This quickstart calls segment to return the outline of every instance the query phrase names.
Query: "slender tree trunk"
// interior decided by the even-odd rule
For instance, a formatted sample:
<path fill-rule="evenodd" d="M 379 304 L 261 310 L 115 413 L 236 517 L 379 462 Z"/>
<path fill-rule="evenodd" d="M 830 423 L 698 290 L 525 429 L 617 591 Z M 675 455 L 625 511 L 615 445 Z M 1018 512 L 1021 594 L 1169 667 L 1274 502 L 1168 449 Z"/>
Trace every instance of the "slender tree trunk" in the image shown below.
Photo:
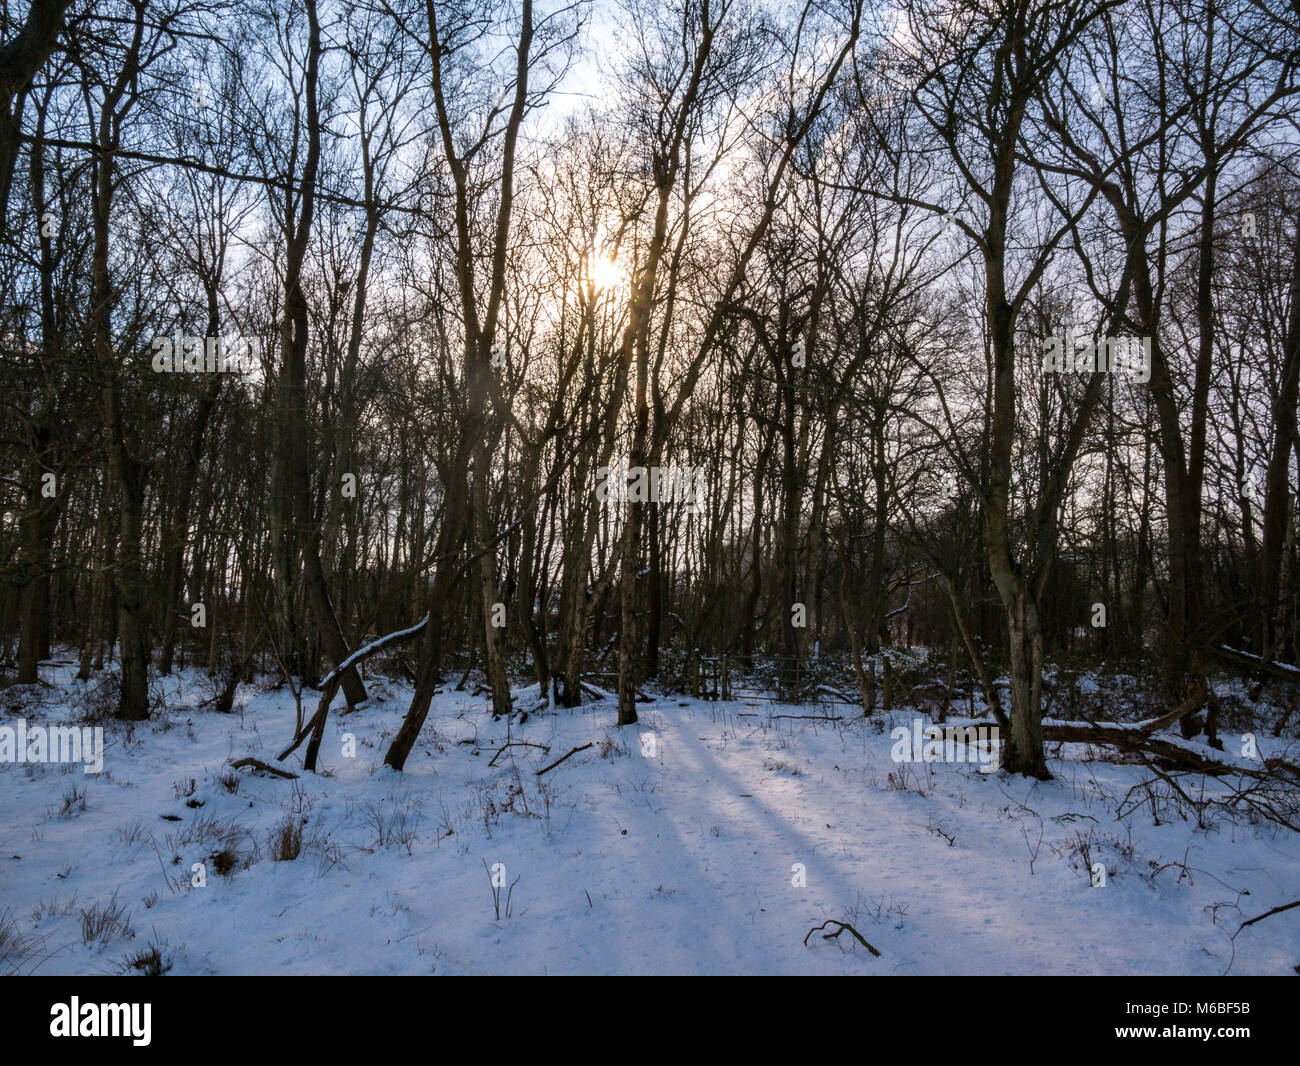
<path fill-rule="evenodd" d="M 40 466 L 34 463 L 26 487 L 27 506 L 20 523 L 22 571 L 19 599 L 20 630 L 17 684 L 33 684 L 39 680 L 38 664 L 45 652 L 49 621 L 51 554 L 54 531 L 58 521 L 60 497 L 48 498 L 42 495 L 43 485 Z M 42 453 L 49 433 L 37 433 L 36 442 Z"/>
<path fill-rule="evenodd" d="M 307 300 L 301 280 L 314 215 L 316 179 L 320 155 L 321 127 L 318 111 L 317 86 L 321 42 L 315 0 L 305 0 L 310 30 L 305 78 L 307 153 L 301 180 L 300 208 L 296 220 L 290 214 L 285 273 L 285 307 L 280 331 L 284 484 L 288 490 L 297 550 L 302 554 L 302 581 L 317 638 L 335 666 L 346 660 L 348 647 L 330 597 L 320 555 L 320 530 L 312 506 L 311 467 L 308 454 L 307 351 L 310 327 Z M 354 668 L 342 677 L 342 688 L 349 707 L 366 700 L 366 690 Z"/>
<path fill-rule="evenodd" d="M 424 631 L 418 661 L 415 687 L 410 706 L 385 756 L 385 763 L 398 771 L 402 770 L 427 717 L 432 698 L 441 679 L 441 659 L 446 610 L 462 571 L 454 552 L 463 541 L 465 529 L 465 482 L 462 476 L 448 485 L 447 501 L 443 521 L 435 547 L 435 574 L 428 596 L 429 621 Z"/>
<path fill-rule="evenodd" d="M 222 374 L 214 374 L 200 395 L 190 436 L 185 449 L 179 481 L 178 497 L 172 523 L 163 538 L 165 547 L 164 574 L 163 629 L 161 650 L 158 669 L 160 674 L 166 675 L 171 673 L 181 611 L 180 599 L 184 581 L 184 554 L 188 539 L 191 503 L 203 444 L 223 383 Z M 218 337 L 219 327 L 218 293 L 214 283 L 207 286 L 207 337 Z"/>
<path fill-rule="evenodd" d="M 475 446 L 473 486 L 474 523 L 478 553 L 479 590 L 484 642 L 484 669 L 492 695 L 494 716 L 509 715 L 512 705 L 509 685 L 501 645 L 501 629 L 495 625 L 494 610 L 497 598 L 496 551 L 488 546 L 491 538 L 488 491 L 490 474 L 489 452 L 486 441 L 481 438 Z"/>
<path fill-rule="evenodd" d="M 115 155 L 121 119 L 118 109 L 137 73 L 144 17 L 142 8 L 137 9 L 134 36 L 115 84 L 107 92 L 99 113 L 97 141 L 102 150 L 94 163 L 92 282 L 94 295 L 93 320 L 95 356 L 103 382 L 100 393 L 101 414 L 106 431 L 111 472 L 117 486 L 120 514 L 116 572 L 118 623 L 121 657 L 120 716 L 127 720 L 144 720 L 148 714 L 148 633 L 144 613 L 145 589 L 141 542 L 141 532 L 148 468 L 136 453 L 139 442 L 131 439 L 119 381 L 120 370 L 112 339 L 113 287 L 109 264 L 110 218 L 115 188 Z"/>

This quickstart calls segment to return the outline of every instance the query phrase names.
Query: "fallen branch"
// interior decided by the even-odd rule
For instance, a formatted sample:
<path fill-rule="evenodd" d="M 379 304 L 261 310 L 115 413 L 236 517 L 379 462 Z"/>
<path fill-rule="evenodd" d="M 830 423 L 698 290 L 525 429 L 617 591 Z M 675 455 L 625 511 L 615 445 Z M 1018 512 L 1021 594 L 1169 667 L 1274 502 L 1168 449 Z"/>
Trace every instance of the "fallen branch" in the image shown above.
<path fill-rule="evenodd" d="M 300 775 L 277 768 L 253 757 L 245 757 L 230 763 L 231 767 L 236 769 L 248 766 L 260 771 L 285 779 L 297 779 Z"/>
<path fill-rule="evenodd" d="M 426 614 L 421 620 L 409 628 L 390 633 L 353 652 L 322 680 L 320 687 L 323 689 L 333 681 L 364 660 L 386 647 L 396 642 L 419 633 L 429 621 L 430 613 Z"/>
<path fill-rule="evenodd" d="M 278 761 L 282 761 L 309 737 L 313 738 L 304 761 L 305 768 L 314 771 L 317 753 L 331 703 L 339 687 L 343 675 L 366 659 L 394 643 L 419 633 L 429 620 L 431 614 L 427 613 L 422 620 L 411 627 L 390 633 L 353 652 L 320 682 L 321 696 L 316 713 L 298 732 L 288 747 L 277 756 Z"/>
<path fill-rule="evenodd" d="M 513 741 L 503 745 L 498 749 L 489 763 L 489 767 L 495 765 L 496 760 L 506 749 L 516 746 L 524 746 L 538 748 L 542 749 L 544 752 L 549 753 L 549 747 L 544 745 L 529 742 Z"/>
<path fill-rule="evenodd" d="M 823 940 L 837 939 L 843 932 L 847 931 L 875 957 L 881 957 L 881 952 L 864 939 L 851 924 L 834 920 L 828 920 L 821 925 L 810 929 L 803 942 L 805 947 L 813 933 L 822 931 L 829 925 L 835 925 L 840 927 L 831 933 L 823 933 Z"/>
<path fill-rule="evenodd" d="M 581 747 L 576 747 L 553 763 L 542 769 L 537 772 L 536 776 L 541 776 L 562 763 L 575 754 L 582 751 L 593 747 L 594 742 L 589 742 Z"/>
<path fill-rule="evenodd" d="M 1300 907 L 1300 899 L 1288 904 L 1277 907 L 1243 923 L 1238 930 L 1243 929 L 1273 915 L 1284 912 L 1293 908 Z"/>
<path fill-rule="evenodd" d="M 814 720 L 839 721 L 843 720 L 842 716 L 812 715 L 776 714 L 771 714 L 767 717 L 774 719 L 780 718 L 785 719 Z"/>

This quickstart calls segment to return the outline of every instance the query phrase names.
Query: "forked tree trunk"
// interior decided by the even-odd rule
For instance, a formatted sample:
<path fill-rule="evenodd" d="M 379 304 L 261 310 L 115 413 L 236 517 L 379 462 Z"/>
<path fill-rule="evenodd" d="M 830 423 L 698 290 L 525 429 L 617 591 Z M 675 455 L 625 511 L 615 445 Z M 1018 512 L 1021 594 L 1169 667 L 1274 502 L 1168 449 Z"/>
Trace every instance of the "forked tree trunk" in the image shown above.
<path fill-rule="evenodd" d="M 1002 764 L 1007 771 L 1049 781 L 1051 775 L 1046 764 L 1043 746 L 1042 719 L 1042 661 L 1043 643 L 1038 610 L 1026 591 L 1021 590 L 1007 607 L 1007 618 L 1010 640 L 1010 664 L 1012 699 L 1012 711 L 1004 747 Z"/>
<path fill-rule="evenodd" d="M 435 546 L 434 580 L 428 594 L 429 621 L 424 632 L 418 659 L 415 687 L 410 706 L 385 756 L 385 764 L 401 772 L 427 717 L 433 696 L 441 679 L 441 658 L 445 619 L 444 611 L 459 579 L 461 567 L 453 554 L 464 538 L 466 515 L 466 483 L 463 457 L 469 453 L 463 445 L 453 461 L 454 475 L 448 487 L 443 521 Z"/>
<path fill-rule="evenodd" d="M 477 562 L 484 643 L 484 669 L 491 693 L 494 717 L 509 716 L 512 707 L 510 689 L 501 646 L 502 629 L 494 624 L 495 606 L 497 601 L 496 556 L 495 548 L 489 546 L 488 484 L 490 475 L 489 453 L 486 440 L 480 439 L 475 448 L 473 491 L 474 524 L 479 558 Z"/>

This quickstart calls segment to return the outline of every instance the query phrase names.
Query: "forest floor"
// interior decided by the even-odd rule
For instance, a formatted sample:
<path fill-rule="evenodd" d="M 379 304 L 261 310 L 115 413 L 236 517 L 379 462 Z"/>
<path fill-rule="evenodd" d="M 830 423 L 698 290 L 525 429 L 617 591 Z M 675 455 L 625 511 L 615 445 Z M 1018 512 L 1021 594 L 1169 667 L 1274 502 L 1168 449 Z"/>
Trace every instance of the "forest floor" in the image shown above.
<path fill-rule="evenodd" d="M 1201 824 L 1159 790 L 1137 789 L 1153 775 L 1143 766 L 1086 760 L 1076 744 L 1049 761 L 1054 780 L 1040 783 L 963 763 L 894 763 L 891 727 L 912 728 L 913 710 L 837 722 L 769 717 L 809 710 L 664 697 L 642 706 L 640 725 L 617 730 L 611 701 L 538 714 L 510 726 L 509 738 L 544 747 L 511 747 L 491 762 L 508 734 L 468 692 L 439 694 L 403 775 L 382 766 L 383 755 L 409 701 L 408 688 L 372 678 L 368 705 L 329 718 L 319 773 L 286 780 L 227 765 L 249 754 L 270 763 L 292 734 L 296 714 L 289 690 L 243 685 L 230 716 L 199 708 L 212 686 L 196 671 L 158 680 L 159 711 L 133 728 L 108 719 L 103 773 L 68 765 L 0 764 L 0 972 L 94 974 L 147 969 L 152 948 L 171 974 L 346 973 L 1285 974 L 1300 962 L 1300 909 L 1236 932 L 1244 920 L 1300 897 L 1300 835 L 1211 811 Z M 70 723 L 94 700 L 65 667 L 48 667 L 41 686 L 0 689 L 0 725 Z M 829 919 L 850 923 L 881 955 L 874 957 L 847 933 L 832 941 L 808 932 Z M 1266 755 L 1297 745 L 1260 736 Z M 536 771 L 589 742 L 590 746 L 539 777 Z M 1096 863 L 1105 865 L 1105 887 L 1092 887 Z M 492 871 L 503 886 L 497 916 Z"/>

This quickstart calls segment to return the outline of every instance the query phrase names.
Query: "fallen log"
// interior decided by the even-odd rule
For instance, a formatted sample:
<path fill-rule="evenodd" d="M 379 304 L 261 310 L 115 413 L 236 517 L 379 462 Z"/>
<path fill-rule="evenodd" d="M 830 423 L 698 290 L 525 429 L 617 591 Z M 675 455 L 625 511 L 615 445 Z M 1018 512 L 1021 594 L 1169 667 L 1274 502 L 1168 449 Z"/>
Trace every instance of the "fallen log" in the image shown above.
<path fill-rule="evenodd" d="M 1138 728 L 1148 734 L 1166 727 L 1196 711 L 1204 704 L 1207 694 L 1206 685 L 1202 679 L 1197 678 L 1188 685 L 1187 694 L 1182 704 L 1166 714 L 1138 724 Z"/>
<path fill-rule="evenodd" d="M 1063 721 L 1049 719 L 1043 721 L 1043 740 L 1049 742 L 1080 743 L 1110 745 L 1125 753 L 1144 753 L 1167 759 L 1181 767 L 1211 773 L 1244 773 L 1257 775 L 1263 772 L 1260 764 L 1244 759 L 1239 759 L 1199 744 L 1172 737 L 1155 736 L 1143 725 L 1130 727 L 1107 722 Z"/>
<path fill-rule="evenodd" d="M 523 716 L 534 715 L 543 709 L 549 706 L 550 701 L 547 697 L 542 696 L 521 712 Z"/>
<path fill-rule="evenodd" d="M 591 696 L 597 701 L 616 698 L 616 693 L 603 690 L 584 680 L 579 683 L 582 691 Z M 641 688 L 634 688 L 636 703 L 651 703 L 656 702 L 655 698 L 648 695 Z"/>
<path fill-rule="evenodd" d="M 1265 672 L 1279 679 L 1300 683 L 1300 669 L 1290 665 L 1276 662 L 1245 651 L 1221 645 L 1211 648 L 1212 653 L 1221 660 Z"/>

